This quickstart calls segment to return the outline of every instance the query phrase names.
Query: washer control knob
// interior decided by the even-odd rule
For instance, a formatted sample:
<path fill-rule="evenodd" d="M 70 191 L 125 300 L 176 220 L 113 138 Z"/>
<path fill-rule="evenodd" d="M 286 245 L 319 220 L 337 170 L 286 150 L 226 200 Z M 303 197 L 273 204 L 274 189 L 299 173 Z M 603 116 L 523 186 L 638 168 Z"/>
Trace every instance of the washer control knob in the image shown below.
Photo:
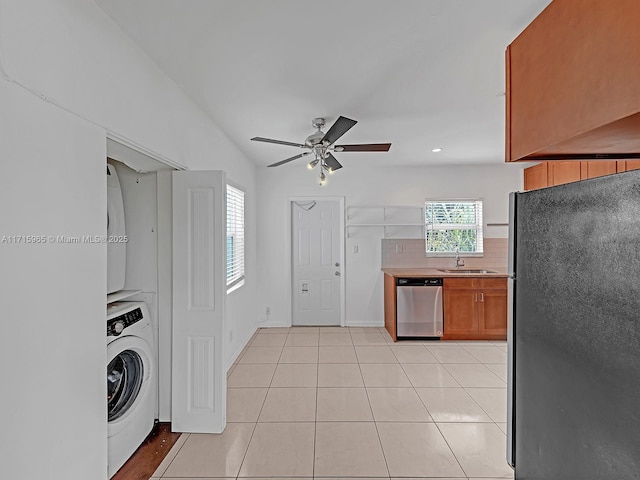
<path fill-rule="evenodd" d="M 115 323 L 114 322 L 112 329 L 113 333 L 116 335 L 117 335 L 121 334 L 124 329 L 124 325 L 123 322 L 119 321 Z"/>

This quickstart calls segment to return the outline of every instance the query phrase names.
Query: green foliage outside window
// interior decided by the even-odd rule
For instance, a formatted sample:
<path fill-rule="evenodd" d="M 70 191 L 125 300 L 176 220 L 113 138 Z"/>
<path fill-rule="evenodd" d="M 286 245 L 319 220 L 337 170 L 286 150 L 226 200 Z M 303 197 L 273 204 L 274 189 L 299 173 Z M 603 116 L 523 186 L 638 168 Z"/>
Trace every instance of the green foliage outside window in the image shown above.
<path fill-rule="evenodd" d="M 482 202 L 478 200 L 470 200 L 468 201 L 427 201 L 425 205 L 425 239 L 427 253 L 452 253 L 458 251 L 462 253 L 482 253 Z"/>

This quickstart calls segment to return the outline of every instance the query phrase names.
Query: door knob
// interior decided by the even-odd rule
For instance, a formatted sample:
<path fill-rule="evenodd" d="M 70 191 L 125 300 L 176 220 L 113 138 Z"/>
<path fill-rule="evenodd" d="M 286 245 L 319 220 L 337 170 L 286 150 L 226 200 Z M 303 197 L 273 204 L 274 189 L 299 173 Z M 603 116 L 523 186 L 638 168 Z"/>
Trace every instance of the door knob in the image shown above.
<path fill-rule="evenodd" d="M 341 275 L 339 271 L 336 271 L 335 274 L 335 276 L 340 276 Z"/>

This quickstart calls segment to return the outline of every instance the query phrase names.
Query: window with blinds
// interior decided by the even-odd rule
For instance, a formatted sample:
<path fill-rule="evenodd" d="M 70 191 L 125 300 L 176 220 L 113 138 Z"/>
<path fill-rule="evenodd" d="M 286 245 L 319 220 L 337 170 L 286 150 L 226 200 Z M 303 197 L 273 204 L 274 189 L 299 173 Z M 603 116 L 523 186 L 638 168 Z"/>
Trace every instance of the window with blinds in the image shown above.
<path fill-rule="evenodd" d="M 470 255 L 483 253 L 483 233 L 482 200 L 475 199 L 473 200 L 426 200 L 425 205 L 425 242 L 427 255 L 449 254 L 457 252 Z"/>
<path fill-rule="evenodd" d="M 245 192 L 239 189 L 227 184 L 226 189 L 227 217 L 226 253 L 227 261 L 227 291 L 236 286 L 240 286 L 244 281 L 245 276 L 244 253 L 245 244 L 244 227 L 245 222 L 244 207 L 244 200 Z"/>

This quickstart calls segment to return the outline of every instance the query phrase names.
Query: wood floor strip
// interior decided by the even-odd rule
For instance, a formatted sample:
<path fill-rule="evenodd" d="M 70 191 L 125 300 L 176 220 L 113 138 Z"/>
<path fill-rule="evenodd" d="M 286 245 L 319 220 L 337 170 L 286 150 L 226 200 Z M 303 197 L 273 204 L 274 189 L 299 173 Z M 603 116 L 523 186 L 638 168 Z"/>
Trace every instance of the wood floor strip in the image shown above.
<path fill-rule="evenodd" d="M 112 480 L 148 480 L 157 468 L 179 438 L 181 434 L 171 432 L 171 424 L 167 422 L 156 423 L 152 431 L 141 445 L 131 457 L 112 478 Z"/>

